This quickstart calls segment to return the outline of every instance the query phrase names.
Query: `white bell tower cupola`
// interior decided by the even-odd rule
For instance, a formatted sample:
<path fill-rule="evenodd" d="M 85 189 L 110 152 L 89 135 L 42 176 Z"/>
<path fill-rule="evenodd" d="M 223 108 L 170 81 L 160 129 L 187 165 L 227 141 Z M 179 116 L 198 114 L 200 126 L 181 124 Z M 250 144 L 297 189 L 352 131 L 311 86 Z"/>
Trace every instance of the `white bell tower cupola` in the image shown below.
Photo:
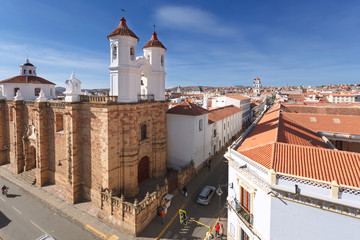
<path fill-rule="evenodd" d="M 261 84 L 260 79 L 257 77 L 253 80 L 253 91 L 255 95 L 260 95 L 262 85 L 261 87 Z"/>
<path fill-rule="evenodd" d="M 144 56 L 149 60 L 151 67 L 152 71 L 152 75 L 150 81 L 150 92 L 153 92 L 155 101 L 165 101 L 165 74 L 166 76 L 165 67 L 165 57 L 166 47 L 158 40 L 157 35 L 155 31 L 155 24 L 154 26 L 154 31 L 150 40 L 143 48 Z"/>
<path fill-rule="evenodd" d="M 128 27 L 126 23 L 126 19 L 122 17 L 118 26 L 111 34 L 107 37 L 110 43 L 110 68 L 109 66 L 110 74 L 110 96 L 118 96 L 118 102 L 137 102 L 137 89 L 140 89 L 140 81 L 136 81 L 137 76 L 136 59 L 136 49 L 137 43 L 139 39 Z"/>
<path fill-rule="evenodd" d="M 36 76 L 36 67 L 32 64 L 30 63 L 28 58 L 27 58 L 25 63 L 23 65 L 19 66 L 20 70 L 20 75 L 25 76 Z"/>

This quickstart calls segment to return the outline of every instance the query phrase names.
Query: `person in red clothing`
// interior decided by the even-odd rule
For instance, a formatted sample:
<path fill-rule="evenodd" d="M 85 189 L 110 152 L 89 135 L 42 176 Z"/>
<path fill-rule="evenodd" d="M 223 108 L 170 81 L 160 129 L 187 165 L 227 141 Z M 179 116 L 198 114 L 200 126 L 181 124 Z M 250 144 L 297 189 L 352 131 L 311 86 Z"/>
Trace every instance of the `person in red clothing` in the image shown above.
<path fill-rule="evenodd" d="M 166 214 L 164 210 L 162 210 L 161 214 L 162 220 L 162 224 L 164 224 L 164 218 Z"/>
<path fill-rule="evenodd" d="M 215 236 L 217 237 L 219 234 L 220 226 L 218 222 L 215 227 L 215 232 L 216 230 Z"/>

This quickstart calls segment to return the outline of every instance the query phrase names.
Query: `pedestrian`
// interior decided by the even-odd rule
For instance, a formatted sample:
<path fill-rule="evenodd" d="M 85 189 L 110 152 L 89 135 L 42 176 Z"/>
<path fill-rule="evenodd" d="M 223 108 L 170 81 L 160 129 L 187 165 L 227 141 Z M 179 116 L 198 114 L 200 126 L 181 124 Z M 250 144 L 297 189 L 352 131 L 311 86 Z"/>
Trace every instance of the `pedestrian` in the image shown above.
<path fill-rule="evenodd" d="M 208 167 L 210 173 L 211 170 L 211 160 L 209 158 L 208 163 Z"/>
<path fill-rule="evenodd" d="M 216 238 L 219 234 L 220 226 L 218 222 L 215 227 L 215 232 L 216 230 L 215 235 Z"/>
<path fill-rule="evenodd" d="M 224 232 L 224 228 L 222 223 L 221 225 L 219 233 L 220 235 L 220 240 L 222 240 L 222 239 Z"/>
<path fill-rule="evenodd" d="M 184 197 L 187 197 L 187 193 L 188 195 L 186 185 L 184 185 L 183 190 Z"/>
<path fill-rule="evenodd" d="M 161 215 L 162 220 L 162 224 L 164 224 L 164 219 L 166 214 L 164 210 L 162 210 Z"/>

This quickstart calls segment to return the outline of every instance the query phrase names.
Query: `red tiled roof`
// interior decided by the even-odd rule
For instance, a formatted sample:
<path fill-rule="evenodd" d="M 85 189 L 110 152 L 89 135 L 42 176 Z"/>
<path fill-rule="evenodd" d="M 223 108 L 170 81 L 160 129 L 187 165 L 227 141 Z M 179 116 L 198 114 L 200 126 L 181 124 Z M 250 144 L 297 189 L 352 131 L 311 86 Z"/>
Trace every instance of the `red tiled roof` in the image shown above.
<path fill-rule="evenodd" d="M 311 114 L 280 112 L 279 106 L 273 106 L 263 117 L 236 151 L 269 169 L 273 169 L 278 173 L 282 173 L 307 178 L 330 182 L 334 180 L 341 185 L 360 187 L 360 154 L 351 152 L 328 149 L 319 136 L 314 131 L 314 125 L 310 128 L 308 123 L 303 123 L 306 118 L 310 122 L 309 115 L 318 117 L 319 115 Z M 352 118 L 355 116 L 348 116 L 330 115 L 329 118 L 336 117 L 342 121 L 341 117 L 348 118 Z M 319 127 L 330 127 L 325 123 L 320 123 Z M 348 125 L 347 123 L 339 125 Z M 326 116 L 320 115 L 321 118 Z M 354 123 L 350 125 L 356 126 Z M 319 125 L 319 122 L 314 123 Z M 331 122 L 334 123 L 331 118 Z"/>
<path fill-rule="evenodd" d="M 357 187 L 360 187 L 360 154 L 350 152 L 316 148 L 310 147 L 305 147 L 279 143 L 276 143 L 275 150 L 275 155 L 272 168 L 277 172 L 283 173 L 330 182 L 334 180 L 339 184 Z"/>
<path fill-rule="evenodd" d="M 238 100 L 251 100 L 249 99 L 251 98 L 240 95 L 226 95 L 226 97 L 232 98 Z"/>
<path fill-rule="evenodd" d="M 300 123 L 307 128 L 312 130 L 316 132 L 318 131 L 325 132 L 344 133 L 353 134 L 360 134 L 360 129 L 359 125 L 360 120 L 360 116 L 343 115 L 319 114 L 310 114 L 302 113 L 304 114 L 292 113 L 286 113 L 286 116 Z M 312 117 L 313 121 L 310 120 Z"/>
<path fill-rule="evenodd" d="M 208 119 L 209 123 L 213 123 L 221 120 L 237 113 L 242 111 L 242 109 L 232 105 L 223 107 L 219 108 L 216 108 L 209 111 L 209 114 Z"/>
<path fill-rule="evenodd" d="M 195 104 L 189 102 L 185 102 L 172 108 L 167 111 L 166 113 L 171 114 L 185 115 L 194 116 L 198 116 L 206 114 L 210 113 L 209 112 L 209 111 L 200 107 Z"/>
<path fill-rule="evenodd" d="M 22 83 L 39 84 L 49 84 L 56 85 L 56 84 L 49 81 L 43 78 L 36 76 L 19 75 L 5 80 L 0 81 L 0 83 Z"/>
<path fill-rule="evenodd" d="M 162 43 L 158 40 L 156 32 L 153 32 L 151 40 L 146 43 L 145 45 L 142 49 L 150 47 L 157 47 L 162 48 L 166 50 L 167 50 Z"/>
<path fill-rule="evenodd" d="M 121 18 L 119 26 L 109 35 L 107 37 L 109 40 L 109 37 L 118 35 L 125 36 L 130 36 L 136 38 L 139 42 L 139 39 L 128 27 L 126 23 L 126 19 L 125 18 Z"/>

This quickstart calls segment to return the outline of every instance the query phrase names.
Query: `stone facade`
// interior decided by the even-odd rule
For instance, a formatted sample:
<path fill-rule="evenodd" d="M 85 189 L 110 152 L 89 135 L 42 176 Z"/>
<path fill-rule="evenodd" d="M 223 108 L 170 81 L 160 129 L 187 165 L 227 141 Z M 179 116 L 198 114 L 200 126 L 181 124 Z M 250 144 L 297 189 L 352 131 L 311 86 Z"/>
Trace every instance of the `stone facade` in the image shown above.
<path fill-rule="evenodd" d="M 138 187 L 139 173 L 138 167 L 141 159 L 146 158 L 145 165 L 145 178 L 166 177 L 166 157 L 167 143 L 166 118 L 167 102 L 148 102 L 121 104 L 114 102 L 87 102 L 71 103 L 50 101 L 46 102 L 24 101 L 0 100 L 0 164 L 10 164 L 16 175 L 35 168 L 36 185 L 40 187 L 46 184 L 54 184 L 66 190 L 67 201 L 73 204 L 83 200 L 95 202 L 100 208 L 101 202 L 101 196 L 100 189 L 108 189 L 115 196 L 134 197 L 139 191 Z M 145 124 L 146 134 L 142 136 L 141 129 Z"/>

